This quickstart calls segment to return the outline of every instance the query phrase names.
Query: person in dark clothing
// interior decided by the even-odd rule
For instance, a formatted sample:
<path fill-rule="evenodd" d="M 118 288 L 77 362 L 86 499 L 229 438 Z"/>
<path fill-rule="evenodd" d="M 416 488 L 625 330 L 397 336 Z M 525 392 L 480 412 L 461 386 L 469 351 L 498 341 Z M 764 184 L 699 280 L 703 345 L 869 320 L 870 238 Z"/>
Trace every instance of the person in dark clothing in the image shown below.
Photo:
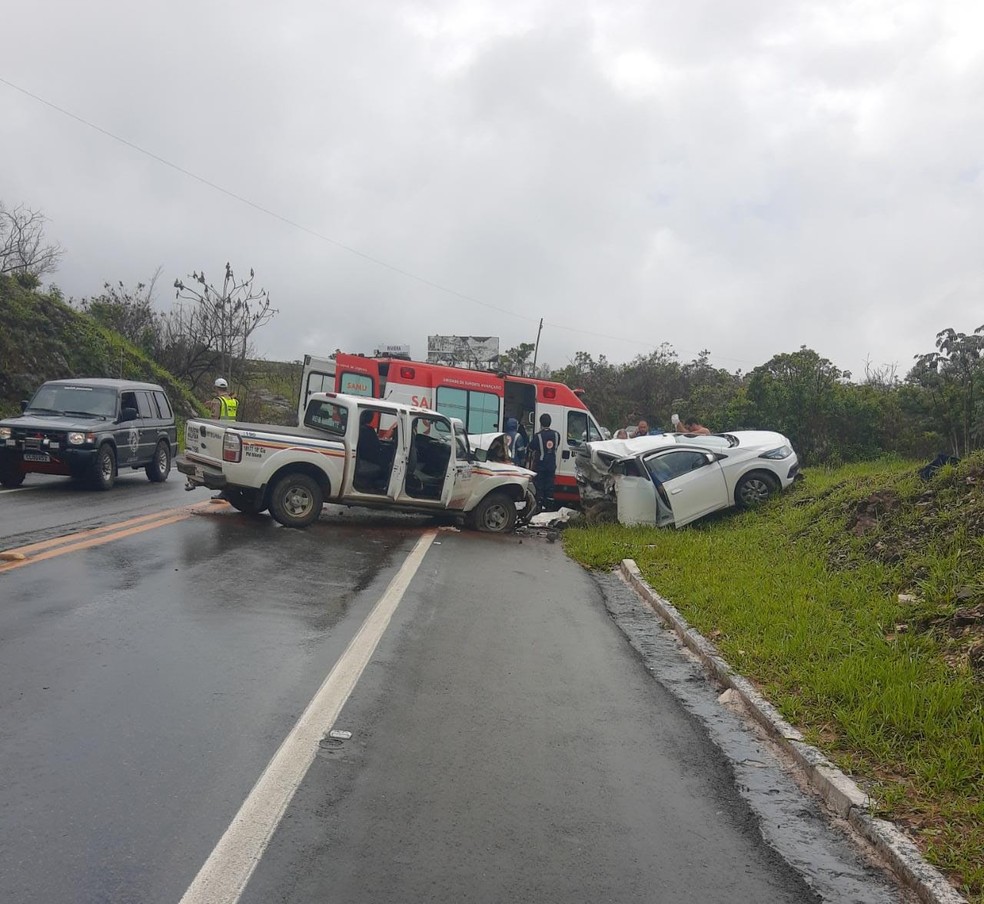
<path fill-rule="evenodd" d="M 529 449 L 529 467 L 536 472 L 534 484 L 538 504 L 542 510 L 548 510 L 554 506 L 554 482 L 557 465 L 557 454 L 560 441 L 560 436 L 558 432 L 550 428 L 551 416 L 545 413 L 540 416 L 540 431 L 533 436 Z"/>
<path fill-rule="evenodd" d="M 505 435 L 507 439 L 506 445 L 510 455 L 510 461 L 521 466 L 525 463 L 527 455 L 527 441 L 526 436 L 516 418 L 511 417 L 506 419 L 505 426 Z"/>

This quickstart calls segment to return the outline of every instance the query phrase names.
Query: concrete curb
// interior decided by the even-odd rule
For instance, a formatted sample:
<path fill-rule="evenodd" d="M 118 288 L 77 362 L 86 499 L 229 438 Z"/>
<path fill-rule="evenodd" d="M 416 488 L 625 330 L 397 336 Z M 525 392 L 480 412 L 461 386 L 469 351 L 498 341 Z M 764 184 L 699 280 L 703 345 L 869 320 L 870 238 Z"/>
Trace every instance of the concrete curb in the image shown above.
<path fill-rule="evenodd" d="M 925 861 L 914 844 L 895 825 L 873 816 L 871 798 L 817 749 L 805 743 L 802 734 L 783 719 L 778 712 L 746 679 L 734 672 L 712 643 L 691 627 L 671 603 L 655 592 L 644 580 L 634 560 L 623 559 L 619 570 L 622 577 L 675 631 L 684 645 L 698 657 L 706 669 L 722 684 L 734 691 L 754 718 L 793 759 L 832 811 L 850 822 L 853 827 L 874 846 L 901 879 L 926 904 L 968 904 L 939 871 Z"/>

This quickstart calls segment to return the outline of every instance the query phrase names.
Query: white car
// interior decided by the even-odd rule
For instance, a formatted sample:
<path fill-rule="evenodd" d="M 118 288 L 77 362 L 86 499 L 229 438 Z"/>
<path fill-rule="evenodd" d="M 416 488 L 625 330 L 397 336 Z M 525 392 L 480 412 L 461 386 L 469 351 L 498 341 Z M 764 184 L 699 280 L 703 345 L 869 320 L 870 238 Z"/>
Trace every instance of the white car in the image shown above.
<path fill-rule="evenodd" d="M 672 433 L 626 440 L 588 443 L 576 458 L 575 467 L 583 505 L 615 498 L 618 520 L 624 524 L 650 524 L 681 527 L 714 511 L 731 507 L 750 508 L 793 484 L 801 474 L 796 454 L 786 436 L 771 431 L 739 431 L 704 436 Z"/>

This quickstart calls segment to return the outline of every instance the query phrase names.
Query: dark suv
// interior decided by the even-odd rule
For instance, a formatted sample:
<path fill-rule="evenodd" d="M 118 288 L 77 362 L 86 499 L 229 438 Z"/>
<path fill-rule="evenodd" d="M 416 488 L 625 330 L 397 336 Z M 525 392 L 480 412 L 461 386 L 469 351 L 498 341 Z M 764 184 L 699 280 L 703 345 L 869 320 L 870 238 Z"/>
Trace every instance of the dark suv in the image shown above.
<path fill-rule="evenodd" d="M 157 384 L 109 379 L 50 380 L 40 387 L 29 402 L 22 402 L 23 415 L 0 421 L 0 485 L 9 488 L 21 486 L 28 472 L 65 475 L 88 482 L 97 489 L 110 489 L 114 484 L 118 468 L 145 468 L 148 478 L 155 482 L 166 481 L 170 470 L 172 454 L 176 451 L 176 426 L 173 410 L 163 388 Z"/>

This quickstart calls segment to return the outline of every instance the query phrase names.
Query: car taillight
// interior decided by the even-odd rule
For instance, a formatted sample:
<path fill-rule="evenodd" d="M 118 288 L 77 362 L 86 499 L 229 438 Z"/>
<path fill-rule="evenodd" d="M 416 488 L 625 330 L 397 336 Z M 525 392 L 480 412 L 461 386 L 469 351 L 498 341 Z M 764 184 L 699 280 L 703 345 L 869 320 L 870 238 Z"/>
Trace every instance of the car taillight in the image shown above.
<path fill-rule="evenodd" d="M 222 456 L 223 460 L 229 462 L 240 462 L 242 457 L 242 442 L 240 436 L 236 434 L 227 432 L 224 436 Z"/>

